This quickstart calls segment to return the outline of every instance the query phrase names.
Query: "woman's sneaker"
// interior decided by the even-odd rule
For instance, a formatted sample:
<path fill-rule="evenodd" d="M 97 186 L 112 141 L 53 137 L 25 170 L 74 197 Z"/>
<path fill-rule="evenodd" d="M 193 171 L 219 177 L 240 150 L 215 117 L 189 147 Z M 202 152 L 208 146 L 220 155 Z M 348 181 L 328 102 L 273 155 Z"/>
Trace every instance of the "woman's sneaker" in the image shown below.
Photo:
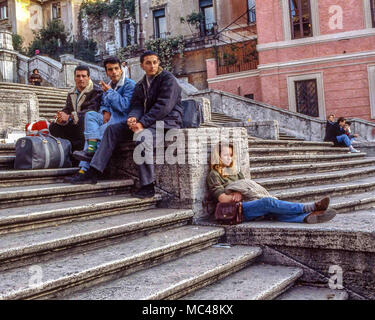
<path fill-rule="evenodd" d="M 315 211 L 311 213 L 307 216 L 305 217 L 304 222 L 308 223 L 309 224 L 314 224 L 327 222 L 331 220 L 335 217 L 337 213 L 336 210 L 330 208 L 324 211 Z"/>

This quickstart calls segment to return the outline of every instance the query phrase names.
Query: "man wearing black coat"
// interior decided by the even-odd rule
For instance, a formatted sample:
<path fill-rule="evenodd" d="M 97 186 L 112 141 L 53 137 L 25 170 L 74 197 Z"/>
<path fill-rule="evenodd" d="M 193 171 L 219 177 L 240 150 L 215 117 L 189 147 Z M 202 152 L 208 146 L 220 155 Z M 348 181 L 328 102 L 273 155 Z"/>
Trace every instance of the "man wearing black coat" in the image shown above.
<path fill-rule="evenodd" d="M 182 118 L 181 89 L 176 79 L 171 73 L 164 70 L 160 67 L 160 63 L 158 55 L 154 52 L 150 51 L 146 51 L 140 58 L 141 66 L 146 73 L 142 80 L 138 82 L 134 90 L 131 102 L 131 110 L 128 116 L 127 127 L 122 124 L 117 124 L 109 126 L 106 130 L 102 141 L 99 148 L 96 152 L 90 163 L 90 169 L 86 172 L 86 176 L 81 183 L 96 183 L 98 174 L 103 172 L 107 165 L 117 144 L 122 141 L 133 140 L 133 135 L 140 135 L 146 128 L 152 136 L 153 143 L 152 148 L 155 149 L 156 126 L 156 122 L 163 121 L 165 129 L 178 129 L 182 127 Z M 155 180 L 154 175 L 154 163 L 146 163 L 138 165 L 141 189 L 133 195 L 139 198 L 147 198 L 155 195 L 154 184 Z M 145 150 L 151 147 L 145 142 Z M 142 143 L 139 140 L 137 144 Z"/>
<path fill-rule="evenodd" d="M 85 141 L 84 132 L 84 118 L 87 111 L 98 111 L 100 107 L 103 91 L 101 87 L 93 83 L 90 77 L 90 71 L 88 67 L 84 66 L 77 66 L 74 72 L 75 86 L 68 94 L 65 107 L 61 111 L 57 112 L 56 122 L 52 123 L 49 128 L 51 135 L 71 141 L 73 151 L 83 149 Z"/>

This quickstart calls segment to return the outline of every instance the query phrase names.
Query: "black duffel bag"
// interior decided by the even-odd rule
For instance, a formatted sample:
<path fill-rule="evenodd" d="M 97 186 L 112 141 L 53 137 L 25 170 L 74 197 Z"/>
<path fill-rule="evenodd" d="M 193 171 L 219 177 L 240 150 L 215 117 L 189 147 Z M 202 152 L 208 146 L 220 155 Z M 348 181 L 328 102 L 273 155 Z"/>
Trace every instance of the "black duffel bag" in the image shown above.
<path fill-rule="evenodd" d="M 50 135 L 43 135 L 39 134 L 38 136 L 28 136 L 18 139 L 16 143 L 16 156 L 14 164 L 14 169 L 37 169 L 60 168 L 66 168 L 73 167 L 70 158 L 72 148 L 70 141 L 63 139 L 54 137 Z"/>
<path fill-rule="evenodd" d="M 203 112 L 202 105 L 197 101 L 193 99 L 188 99 L 190 100 L 184 100 L 182 101 L 183 113 L 183 128 L 198 128 L 203 121 Z"/>

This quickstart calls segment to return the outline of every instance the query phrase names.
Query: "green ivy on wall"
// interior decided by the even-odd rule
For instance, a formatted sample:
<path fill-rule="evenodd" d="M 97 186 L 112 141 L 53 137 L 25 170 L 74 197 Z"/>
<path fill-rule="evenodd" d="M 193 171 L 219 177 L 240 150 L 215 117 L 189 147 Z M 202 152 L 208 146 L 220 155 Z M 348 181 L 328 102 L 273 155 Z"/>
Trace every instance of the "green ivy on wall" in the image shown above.
<path fill-rule="evenodd" d="M 104 2 L 101 0 L 89 1 L 91 0 L 84 0 L 80 7 L 79 17 L 80 21 L 85 14 L 90 20 L 90 24 L 95 27 L 99 26 L 104 16 L 111 18 L 117 18 L 121 19 L 130 18 L 135 18 L 135 0 L 114 0 L 111 2 Z"/>
<path fill-rule="evenodd" d="M 145 47 L 147 50 L 151 50 L 157 53 L 160 57 L 161 65 L 164 69 L 168 71 L 172 71 L 172 67 L 173 57 L 178 53 L 182 58 L 184 52 L 185 46 L 185 42 L 182 36 L 172 37 L 170 38 L 150 40 L 145 43 Z M 118 55 L 120 59 L 125 60 L 135 56 L 139 53 L 139 45 L 134 45 L 121 49 Z"/>

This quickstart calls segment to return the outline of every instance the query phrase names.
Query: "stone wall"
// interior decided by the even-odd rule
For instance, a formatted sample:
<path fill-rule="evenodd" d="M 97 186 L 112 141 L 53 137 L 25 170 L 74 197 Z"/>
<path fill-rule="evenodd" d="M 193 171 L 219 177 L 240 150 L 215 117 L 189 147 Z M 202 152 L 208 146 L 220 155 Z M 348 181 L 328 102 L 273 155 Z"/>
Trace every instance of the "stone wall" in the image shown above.
<path fill-rule="evenodd" d="M 195 98 L 200 97 L 205 97 L 209 99 L 211 103 L 212 112 L 222 113 L 232 117 L 243 121 L 244 127 L 248 123 L 262 121 L 277 121 L 280 129 L 290 135 L 310 141 L 323 141 L 325 133 L 325 121 L 286 110 L 281 109 L 264 103 L 249 99 L 229 93 L 216 90 L 205 90 L 191 95 Z M 375 123 L 359 119 L 349 119 L 352 123 L 353 132 L 359 134 L 362 141 L 375 141 Z"/>
<path fill-rule="evenodd" d="M 14 91 L 7 89 L 6 90 L 0 89 L 0 138 L 5 138 L 7 131 L 11 129 L 24 130 L 26 124 L 30 122 L 35 121 L 39 118 L 39 105 L 37 97 L 35 93 L 26 93 L 15 90 Z"/>

